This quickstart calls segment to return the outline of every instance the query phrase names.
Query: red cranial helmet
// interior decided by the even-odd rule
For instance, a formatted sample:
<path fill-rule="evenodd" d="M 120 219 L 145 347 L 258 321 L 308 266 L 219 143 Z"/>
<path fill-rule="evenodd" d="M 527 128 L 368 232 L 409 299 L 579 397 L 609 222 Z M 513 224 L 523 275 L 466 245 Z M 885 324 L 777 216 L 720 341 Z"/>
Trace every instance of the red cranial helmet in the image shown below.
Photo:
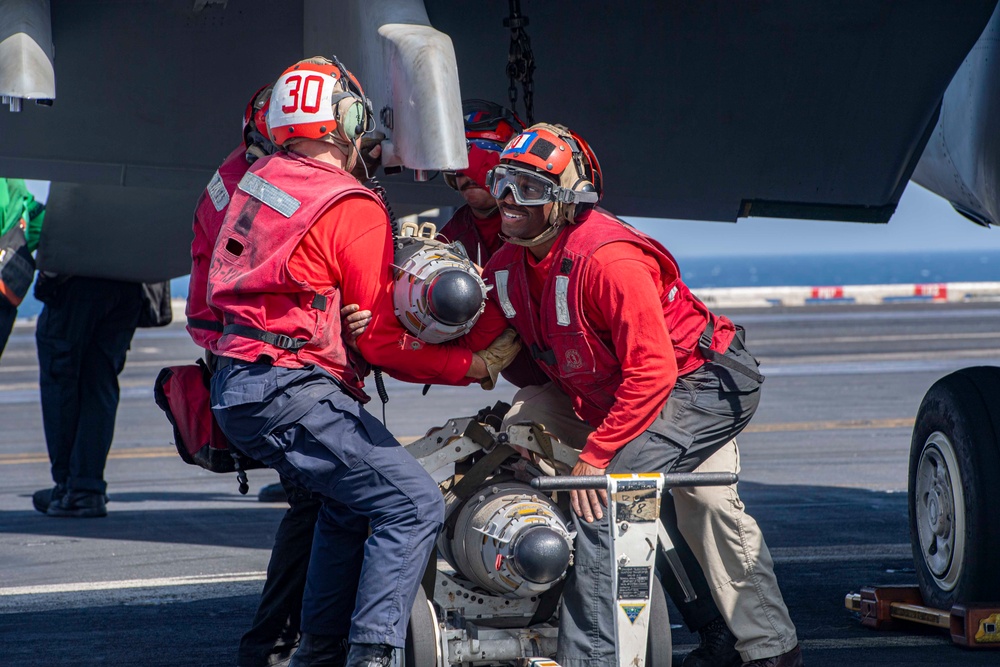
<path fill-rule="evenodd" d="M 267 124 L 267 117 L 272 89 L 272 85 L 268 84 L 260 88 L 249 101 L 244 113 L 243 122 L 243 135 L 245 147 L 249 150 L 255 147 L 263 154 L 271 154 L 275 148 L 271 142 Z"/>
<path fill-rule="evenodd" d="M 463 112 L 468 150 L 469 168 L 456 172 L 446 172 L 442 175 L 450 187 L 457 189 L 456 174 L 462 174 L 468 177 L 481 187 L 486 188 L 486 175 L 499 161 L 499 155 L 506 143 L 525 127 L 512 111 L 489 101 L 475 99 L 463 101 Z"/>
<path fill-rule="evenodd" d="M 539 123 L 532 126 L 511 140 L 500 155 L 500 162 L 490 173 L 487 181 L 493 196 L 500 200 L 509 189 L 518 205 L 531 206 L 554 203 L 549 222 L 555 227 L 576 221 L 595 206 L 602 196 L 603 182 L 601 168 L 593 151 L 583 139 L 564 126 Z"/>

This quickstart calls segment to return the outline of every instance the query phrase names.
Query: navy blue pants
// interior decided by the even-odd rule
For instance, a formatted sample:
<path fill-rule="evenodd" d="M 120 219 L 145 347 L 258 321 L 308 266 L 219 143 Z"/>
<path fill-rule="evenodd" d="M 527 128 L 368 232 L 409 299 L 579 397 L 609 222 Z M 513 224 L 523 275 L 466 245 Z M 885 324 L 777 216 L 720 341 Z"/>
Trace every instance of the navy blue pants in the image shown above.
<path fill-rule="evenodd" d="M 351 643 L 372 643 L 403 647 L 411 608 L 444 518 L 443 498 L 435 482 L 376 419 L 345 393 L 328 373 L 314 367 L 294 369 L 238 362 L 212 375 L 212 408 L 223 431 L 235 448 L 271 467 L 295 484 L 322 496 L 303 599 L 301 632 L 320 635 L 347 636 Z"/>
<path fill-rule="evenodd" d="M 141 285 L 137 283 L 78 277 L 74 277 L 62 284 L 47 300 L 39 317 L 36 330 L 42 415 L 53 480 L 77 492 L 106 493 L 104 470 L 112 441 L 119 399 L 118 377 L 124 366 L 126 357 L 139 317 L 141 302 Z"/>
<path fill-rule="evenodd" d="M 301 622 L 301 610 L 307 570 L 321 501 L 318 496 L 296 486 L 282 476 L 281 483 L 285 490 L 289 506 L 278 527 L 259 604 L 251 627 L 240 640 L 238 664 L 242 667 L 268 667 L 272 659 L 288 657 L 297 643 Z"/>
<path fill-rule="evenodd" d="M 7 300 L 4 296 L 0 295 L 0 355 L 1 357 L 7 343 L 17 316 L 17 307 Z"/>

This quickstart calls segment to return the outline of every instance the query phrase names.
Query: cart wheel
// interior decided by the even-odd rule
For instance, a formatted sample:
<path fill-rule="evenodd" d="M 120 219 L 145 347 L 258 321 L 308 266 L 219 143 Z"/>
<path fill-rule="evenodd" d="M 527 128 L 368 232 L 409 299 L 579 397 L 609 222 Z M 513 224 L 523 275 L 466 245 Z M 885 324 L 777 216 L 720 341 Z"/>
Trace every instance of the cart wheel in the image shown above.
<path fill-rule="evenodd" d="M 650 601 L 650 630 L 647 644 L 646 659 L 646 667 L 654 667 L 672 664 L 672 640 L 670 628 L 669 612 L 663 587 L 657 577 L 652 588 L 652 593 Z"/>
<path fill-rule="evenodd" d="M 435 612 L 422 587 L 417 590 L 417 595 L 414 601 L 408 626 L 407 637 L 404 652 L 404 667 L 439 667 L 439 629 Z"/>

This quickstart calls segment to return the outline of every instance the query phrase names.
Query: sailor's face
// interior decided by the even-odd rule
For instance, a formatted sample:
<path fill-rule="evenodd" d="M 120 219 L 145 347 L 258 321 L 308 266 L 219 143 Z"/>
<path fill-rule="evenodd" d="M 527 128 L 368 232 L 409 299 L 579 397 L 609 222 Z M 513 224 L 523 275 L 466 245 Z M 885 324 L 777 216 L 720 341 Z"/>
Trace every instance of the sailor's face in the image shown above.
<path fill-rule="evenodd" d="M 496 205 L 496 201 L 490 193 L 465 174 L 458 172 L 455 178 L 455 185 L 466 202 L 473 210 L 484 211 L 493 209 Z"/>
<path fill-rule="evenodd" d="M 501 228 L 503 233 L 510 237 L 528 240 L 533 238 L 544 232 L 548 225 L 547 221 L 553 204 L 548 204 L 532 206 L 521 206 L 515 202 L 512 192 L 508 189 L 503 198 L 498 201 L 499 209 L 501 213 Z"/>

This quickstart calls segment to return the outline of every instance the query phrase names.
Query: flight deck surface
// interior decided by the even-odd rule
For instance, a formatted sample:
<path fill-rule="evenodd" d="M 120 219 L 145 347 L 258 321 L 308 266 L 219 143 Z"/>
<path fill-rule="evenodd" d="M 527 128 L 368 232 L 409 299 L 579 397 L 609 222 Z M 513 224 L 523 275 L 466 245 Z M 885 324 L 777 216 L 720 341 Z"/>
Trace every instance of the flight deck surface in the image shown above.
<path fill-rule="evenodd" d="M 257 502 L 256 491 L 278 478 L 271 470 L 250 471 L 250 495 L 240 496 L 233 475 L 216 475 L 183 463 L 173 450 L 169 425 L 152 400 L 152 380 L 162 366 L 192 362 L 199 354 L 180 324 L 137 332 L 121 381 L 122 397 L 114 443 L 106 472 L 110 499 L 107 519 L 76 520 L 45 517 L 31 507 L 31 493 L 51 484 L 41 424 L 33 325 L 18 323 L 0 365 L 0 653 L 5 664 L 21 666 L 198 665 L 235 665 L 236 645 L 251 621 L 283 505 Z M 727 311 L 748 330 L 747 342 L 768 376 L 759 413 L 739 440 L 742 459 L 740 494 L 765 534 L 775 560 L 777 574 L 810 667 L 851 664 L 995 666 L 1000 653 L 964 650 L 936 631 L 876 632 L 865 628 L 844 609 L 844 595 L 865 585 L 915 583 L 908 535 L 906 488 L 910 430 L 923 394 L 937 378 L 961 367 L 1000 363 L 1000 307 L 994 304 L 908 304 L 876 307 L 835 306 Z M 414 439 L 451 417 L 470 415 L 495 401 L 510 398 L 514 388 L 503 383 L 496 389 L 434 387 L 423 397 L 420 387 L 388 381 L 390 401 L 386 408 L 389 428 L 402 440 Z M 695 645 L 698 637 L 677 626 L 673 630 L 676 663 Z M 376 398 L 368 407 L 378 417 L 382 411 Z"/>

